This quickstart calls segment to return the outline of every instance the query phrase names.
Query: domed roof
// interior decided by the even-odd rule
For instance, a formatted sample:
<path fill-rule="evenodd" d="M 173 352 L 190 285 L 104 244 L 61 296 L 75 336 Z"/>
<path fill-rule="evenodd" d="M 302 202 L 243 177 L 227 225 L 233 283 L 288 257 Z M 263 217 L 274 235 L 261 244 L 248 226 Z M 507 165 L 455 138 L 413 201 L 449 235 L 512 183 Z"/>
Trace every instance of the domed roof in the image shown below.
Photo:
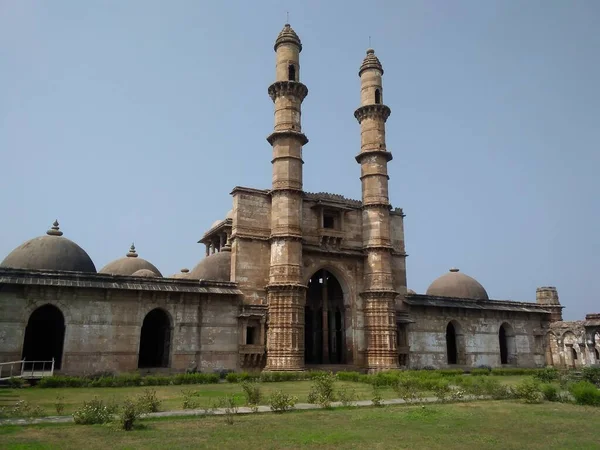
<path fill-rule="evenodd" d="M 233 219 L 233 209 L 231 209 L 231 211 L 230 209 L 226 215 L 226 219 Z"/>
<path fill-rule="evenodd" d="M 188 278 L 188 277 L 190 270 L 186 268 L 182 268 L 180 272 L 169 277 L 170 278 Z"/>
<path fill-rule="evenodd" d="M 366 53 L 367 53 L 363 61 L 359 70 L 359 77 L 363 71 L 370 69 L 377 69 L 381 72 L 382 76 L 384 72 L 382 66 L 373 49 L 369 48 Z"/>
<path fill-rule="evenodd" d="M 472 299 L 479 299 L 488 300 L 489 298 L 487 293 L 483 286 L 478 281 L 471 277 L 459 272 L 459 269 L 451 268 L 449 272 L 434 280 L 428 288 L 426 292 L 427 295 L 448 297 Z"/>
<path fill-rule="evenodd" d="M 140 269 L 133 273 L 132 276 L 141 277 L 157 277 L 157 274 L 151 270 L 147 269 Z"/>
<path fill-rule="evenodd" d="M 198 263 L 186 277 L 192 279 L 199 279 L 221 281 L 230 281 L 231 261 L 231 251 L 228 250 L 226 245 L 221 252 L 215 253 L 206 257 Z"/>
<path fill-rule="evenodd" d="M 294 43 L 299 47 L 299 51 L 303 50 L 302 49 L 302 45 L 300 39 L 296 33 L 291 27 L 289 23 L 286 23 L 277 38 L 274 47 L 275 52 L 279 46 L 284 43 Z"/>
<path fill-rule="evenodd" d="M 34 238 L 25 242 L 10 253 L 6 257 L 0 264 L 1 268 L 13 268 L 39 270 L 74 271 L 92 273 L 96 273 L 96 268 L 93 262 L 87 253 L 78 245 L 74 242 L 66 238 L 62 237 L 62 231 L 60 231 L 58 221 L 55 221 L 51 229 L 47 231 L 46 235 Z"/>
<path fill-rule="evenodd" d="M 416 292 L 415 291 L 411 289 L 407 289 L 407 294 L 410 295 L 416 295 Z"/>
<path fill-rule="evenodd" d="M 155 276 L 162 277 L 161 272 L 151 263 L 143 259 L 138 257 L 134 244 L 132 244 L 128 253 L 123 257 L 109 263 L 100 270 L 99 273 L 115 275 L 119 275 L 130 276 L 139 270 L 146 269 L 154 273 Z"/>

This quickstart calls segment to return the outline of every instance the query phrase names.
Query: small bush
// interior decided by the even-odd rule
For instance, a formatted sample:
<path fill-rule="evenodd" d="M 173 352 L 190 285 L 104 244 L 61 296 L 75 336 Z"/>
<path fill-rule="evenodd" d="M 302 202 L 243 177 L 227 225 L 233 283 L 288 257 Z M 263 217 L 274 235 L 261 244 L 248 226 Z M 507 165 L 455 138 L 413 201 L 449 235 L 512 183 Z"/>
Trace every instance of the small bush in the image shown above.
<path fill-rule="evenodd" d="M 298 400 L 298 398 L 294 396 L 287 394 L 280 390 L 278 390 L 271 394 L 269 399 L 269 403 L 271 410 L 277 413 L 282 413 L 291 409 L 294 407 Z"/>
<path fill-rule="evenodd" d="M 124 403 L 119 415 L 119 423 L 120 427 L 124 430 L 129 431 L 133 429 L 135 423 L 139 417 L 140 411 L 135 403 L 130 399 L 125 399 Z"/>
<path fill-rule="evenodd" d="M 379 385 L 373 384 L 373 388 L 372 401 L 373 405 L 378 407 L 383 406 L 383 397 L 381 392 L 381 388 Z"/>
<path fill-rule="evenodd" d="M 230 425 L 234 424 L 234 418 L 238 411 L 238 407 L 235 400 L 235 396 L 227 396 L 220 399 L 218 403 L 218 407 L 223 409 L 225 413 L 224 415 L 226 423 Z"/>
<path fill-rule="evenodd" d="M 558 387 L 552 384 L 546 383 L 545 383 L 540 386 L 540 389 L 545 400 L 552 402 L 556 402 L 560 400 L 559 395 Z"/>
<path fill-rule="evenodd" d="M 195 409 L 199 407 L 199 403 L 198 401 L 195 397 L 195 393 L 193 390 L 187 389 L 189 390 L 183 390 L 181 391 L 183 395 L 183 401 L 182 405 L 183 409 Z"/>
<path fill-rule="evenodd" d="M 38 405 L 34 405 L 24 400 L 20 400 L 15 403 L 12 407 L 7 406 L 5 407 L 0 407 L 0 418 L 25 417 L 31 418 L 32 417 L 39 417 L 44 415 L 42 408 Z"/>
<path fill-rule="evenodd" d="M 525 401 L 525 403 L 529 403 L 532 404 L 539 403 L 543 400 L 543 396 L 540 389 L 540 385 L 538 381 L 532 377 L 524 380 L 515 386 L 515 393 L 516 397 Z"/>
<path fill-rule="evenodd" d="M 541 370 L 534 374 L 535 378 L 543 383 L 549 383 L 553 381 L 558 380 L 559 376 L 559 373 L 557 369 L 552 367 L 548 367 Z"/>
<path fill-rule="evenodd" d="M 600 368 L 599 364 L 594 366 L 586 367 L 582 369 L 582 379 L 591 383 L 600 388 Z"/>
<path fill-rule="evenodd" d="M 433 390 L 434 394 L 438 400 L 439 401 L 443 403 L 446 402 L 452 391 L 450 387 L 448 382 L 445 382 L 445 380 L 442 380 L 435 386 Z"/>
<path fill-rule="evenodd" d="M 347 386 L 343 386 L 338 389 L 337 396 L 342 405 L 346 407 L 352 405 L 352 403 L 356 401 L 358 397 L 355 389 Z"/>
<path fill-rule="evenodd" d="M 338 380 L 343 381 L 359 382 L 361 374 L 358 372 L 353 372 L 341 371 L 336 374 Z"/>
<path fill-rule="evenodd" d="M 490 375 L 491 371 L 491 369 L 483 368 L 475 368 L 477 369 L 473 369 L 470 371 L 471 375 L 476 376 L 485 376 Z"/>
<path fill-rule="evenodd" d="M 588 381 L 582 381 L 577 383 L 573 384 L 569 387 L 569 391 L 574 398 L 576 403 L 580 405 L 600 406 L 600 391 L 595 385 Z"/>
<path fill-rule="evenodd" d="M 458 402 L 463 400 L 464 399 L 465 391 L 461 389 L 452 389 L 450 393 L 450 399 L 454 402 Z"/>
<path fill-rule="evenodd" d="M 246 399 L 246 404 L 251 407 L 259 405 L 262 399 L 262 394 L 260 386 L 258 384 L 249 382 L 244 380 L 241 385 L 243 391 Z"/>
<path fill-rule="evenodd" d="M 62 415 L 64 412 L 65 407 L 64 400 L 64 396 L 60 395 L 57 395 L 55 402 L 55 406 L 56 412 L 58 415 Z"/>
<path fill-rule="evenodd" d="M 78 410 L 73 414 L 74 422 L 77 424 L 100 424 L 107 423 L 111 420 L 113 411 L 100 400 L 96 398 L 88 402 L 84 402 L 83 407 Z"/>
<path fill-rule="evenodd" d="M 336 377 L 332 372 L 325 372 L 319 374 L 313 378 L 313 383 L 308 398 L 309 403 L 317 404 L 324 408 L 328 408 L 331 406 L 331 402 L 335 401 L 335 393 L 334 388 Z"/>
<path fill-rule="evenodd" d="M 160 408 L 161 402 L 157 397 L 157 393 L 155 389 L 147 388 L 140 396 L 137 401 L 137 408 L 140 413 L 147 413 L 158 412 Z"/>
<path fill-rule="evenodd" d="M 24 387 L 25 381 L 21 378 L 12 377 L 7 380 L 7 384 L 10 388 L 17 389 Z"/>

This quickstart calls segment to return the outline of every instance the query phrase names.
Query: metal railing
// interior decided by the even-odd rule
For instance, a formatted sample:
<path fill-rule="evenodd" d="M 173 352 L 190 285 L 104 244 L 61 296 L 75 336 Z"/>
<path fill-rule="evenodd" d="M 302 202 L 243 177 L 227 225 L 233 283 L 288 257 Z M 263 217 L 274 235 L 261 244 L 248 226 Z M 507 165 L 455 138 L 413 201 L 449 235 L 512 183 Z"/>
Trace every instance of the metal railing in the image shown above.
<path fill-rule="evenodd" d="M 18 378 L 37 379 L 49 376 L 53 376 L 55 365 L 55 359 L 53 358 L 49 361 L 28 361 L 25 359 L 17 361 L 4 362 L 0 363 L 0 381 L 12 378 Z"/>

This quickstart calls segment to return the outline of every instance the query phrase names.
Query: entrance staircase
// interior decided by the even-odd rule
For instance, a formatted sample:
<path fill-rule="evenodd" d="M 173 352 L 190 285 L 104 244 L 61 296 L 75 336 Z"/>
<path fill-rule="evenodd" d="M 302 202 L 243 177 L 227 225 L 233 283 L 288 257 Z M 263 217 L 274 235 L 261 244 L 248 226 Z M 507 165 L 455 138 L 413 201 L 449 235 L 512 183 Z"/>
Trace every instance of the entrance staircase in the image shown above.
<path fill-rule="evenodd" d="M 54 357 L 51 361 L 26 361 L 25 359 L 18 361 L 4 362 L 0 363 L 0 381 L 5 381 L 14 378 L 19 378 L 27 380 L 37 380 L 46 377 L 53 376 L 55 365 Z"/>

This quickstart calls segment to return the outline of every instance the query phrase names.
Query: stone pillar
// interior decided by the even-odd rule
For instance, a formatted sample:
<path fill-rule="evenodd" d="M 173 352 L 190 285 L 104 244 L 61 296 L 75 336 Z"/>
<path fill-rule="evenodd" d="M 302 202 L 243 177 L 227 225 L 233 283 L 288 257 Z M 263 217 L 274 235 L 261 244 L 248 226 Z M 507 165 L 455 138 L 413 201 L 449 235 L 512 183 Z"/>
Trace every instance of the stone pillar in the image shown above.
<path fill-rule="evenodd" d="M 556 287 L 547 286 L 545 287 L 538 287 L 536 290 L 536 303 L 545 305 L 545 306 L 550 312 L 550 321 L 553 322 L 562 321 L 562 311 L 563 307 L 560 303 L 559 298 Z"/>
<path fill-rule="evenodd" d="M 376 371 L 397 368 L 397 355 L 395 313 L 395 300 L 398 294 L 394 289 L 392 269 L 390 218 L 389 214 L 391 207 L 388 195 L 388 184 L 387 163 L 392 160 L 392 154 L 386 150 L 385 131 L 385 123 L 391 112 L 389 107 L 383 104 L 382 76 L 384 71 L 372 48 L 368 50 L 359 71 L 361 82 L 361 105 L 354 114 L 361 127 L 361 150 L 356 159 L 361 166 L 363 222 L 363 249 L 365 254 L 364 277 L 364 291 L 360 294 L 364 300 L 366 345 L 366 363 L 369 371 Z"/>
<path fill-rule="evenodd" d="M 276 81 L 269 87 L 268 92 L 275 105 L 275 120 L 274 131 L 267 139 L 273 148 L 272 166 L 273 170 L 271 197 L 271 256 L 269 276 L 269 283 L 266 288 L 268 305 L 267 360 L 265 370 L 278 371 L 302 370 L 304 366 L 304 322 L 306 287 L 302 283 L 302 163 L 302 148 L 308 141 L 301 129 L 301 105 L 308 92 L 306 86 L 299 82 L 300 67 L 299 54 L 302 49 L 301 40 L 287 23 L 275 41 L 276 63 Z"/>

